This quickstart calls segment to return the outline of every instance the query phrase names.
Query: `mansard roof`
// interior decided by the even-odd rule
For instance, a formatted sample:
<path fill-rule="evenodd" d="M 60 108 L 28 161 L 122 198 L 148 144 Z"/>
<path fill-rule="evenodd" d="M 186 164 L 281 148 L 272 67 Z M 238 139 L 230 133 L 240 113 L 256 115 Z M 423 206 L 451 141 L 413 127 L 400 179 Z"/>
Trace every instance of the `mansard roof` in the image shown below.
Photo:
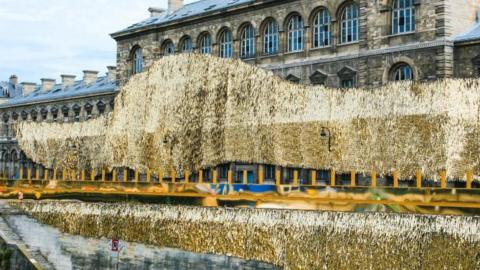
<path fill-rule="evenodd" d="M 471 41 L 480 40 L 480 21 L 463 33 L 453 38 L 455 42 L 460 42 Z"/>
<path fill-rule="evenodd" d="M 256 0 L 202 0 L 184 5 L 183 7 L 173 12 L 167 12 L 161 15 L 149 18 L 141 22 L 132 25 L 122 30 L 112 34 L 112 36 L 119 36 L 127 32 L 150 26 L 158 26 L 185 19 L 209 14 L 221 11 L 229 8 L 236 7 L 246 4 L 254 3 Z"/>
<path fill-rule="evenodd" d="M 8 82 L 0 82 L 0 98 L 8 98 L 14 96 L 18 94 L 21 94 L 21 85 L 13 85 L 12 83 Z"/>
<path fill-rule="evenodd" d="M 43 90 L 41 86 L 39 86 L 31 93 L 25 96 L 21 95 L 21 94 L 9 99 L 0 105 L 0 108 L 6 108 L 42 102 L 60 101 L 66 99 L 101 94 L 115 93 L 117 91 L 116 82 L 109 79 L 107 75 L 103 77 L 98 77 L 97 80 L 87 85 L 81 80 L 74 83 L 66 88 L 62 88 L 62 84 L 55 84 L 51 90 L 47 92 Z"/>

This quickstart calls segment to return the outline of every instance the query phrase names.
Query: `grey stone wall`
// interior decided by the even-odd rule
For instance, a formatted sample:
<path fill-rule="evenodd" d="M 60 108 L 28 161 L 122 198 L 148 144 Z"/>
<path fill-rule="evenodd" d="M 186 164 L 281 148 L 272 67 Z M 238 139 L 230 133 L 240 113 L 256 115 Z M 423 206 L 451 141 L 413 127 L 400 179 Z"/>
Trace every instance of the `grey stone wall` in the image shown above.
<path fill-rule="evenodd" d="M 468 43 L 462 44 L 456 47 L 455 52 L 455 77 L 466 78 L 472 77 L 476 77 L 480 76 L 480 42 L 475 42 L 473 43 Z"/>
<path fill-rule="evenodd" d="M 0 109 L 1 122 L 0 127 L 0 172 L 11 178 L 18 177 L 19 168 L 37 168 L 43 170 L 42 166 L 36 165 L 23 154 L 16 141 L 15 136 L 15 128 L 16 124 L 22 121 L 53 122 L 68 122 L 83 121 L 97 117 L 101 114 L 101 108 L 104 107 L 103 114 L 107 114 L 113 110 L 115 94 L 104 94 L 95 96 L 71 99 L 60 100 L 20 106 Z M 64 118 L 64 108 L 68 108 L 67 112 L 68 117 Z M 91 104 L 91 114 L 88 113 L 87 104 Z M 46 119 L 43 120 L 42 111 L 47 112 Z M 76 117 L 75 108 L 79 108 L 79 117 Z M 55 107 L 58 111 L 56 121 L 54 118 Z M 36 118 L 32 118 L 35 114 L 31 111 L 37 112 L 36 113 Z"/>
<path fill-rule="evenodd" d="M 300 78 L 302 83 L 310 83 L 309 77 L 318 69 L 324 70 L 328 75 L 327 86 L 339 86 L 339 79 L 336 75 L 343 67 L 353 67 L 357 72 L 357 86 L 374 86 L 385 82 L 385 74 L 396 59 L 403 59 L 415 64 L 415 68 L 419 80 L 448 77 L 453 76 L 453 45 L 448 43 L 441 44 L 437 42 L 460 32 L 465 29 L 474 22 L 476 9 L 480 4 L 480 0 L 463 0 L 460 7 L 457 0 L 417 0 L 415 5 L 416 25 L 416 32 L 399 35 L 392 35 L 392 8 L 393 0 L 372 1 L 368 0 L 343 1 L 333 0 L 303 0 L 281 1 L 268 1 L 242 8 L 192 20 L 181 21 L 144 31 L 137 31 L 116 37 L 118 53 L 118 77 L 120 85 L 124 84 L 132 73 L 132 50 L 138 46 L 142 47 L 146 67 L 163 55 L 162 45 L 170 39 L 178 48 L 181 39 L 186 35 L 192 37 L 194 52 L 197 47 L 197 39 L 202 33 L 209 32 L 213 39 L 213 55 L 219 55 L 218 37 L 221 30 L 227 26 L 234 34 L 234 57 L 239 57 L 240 45 L 240 33 L 245 22 L 251 23 L 256 30 L 256 56 L 245 61 L 272 70 L 285 77 L 291 74 Z M 340 17 L 344 6 L 351 2 L 357 3 L 360 8 L 360 40 L 352 44 L 340 44 Z M 312 48 L 312 28 L 314 16 L 320 7 L 327 7 L 332 17 L 332 45 L 325 48 Z M 301 14 L 305 24 L 305 50 L 293 53 L 286 52 L 286 24 L 291 14 Z M 275 55 L 266 55 L 262 54 L 263 42 L 263 24 L 267 18 L 275 18 L 280 28 L 280 46 L 279 53 Z M 404 47 L 417 44 L 417 48 Z"/>

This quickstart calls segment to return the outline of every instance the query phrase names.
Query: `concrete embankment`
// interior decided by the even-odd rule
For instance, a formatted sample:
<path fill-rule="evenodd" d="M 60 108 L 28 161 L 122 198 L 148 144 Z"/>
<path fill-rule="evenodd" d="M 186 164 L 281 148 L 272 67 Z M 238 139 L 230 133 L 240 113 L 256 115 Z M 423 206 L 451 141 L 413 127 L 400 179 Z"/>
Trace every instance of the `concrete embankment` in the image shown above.
<path fill-rule="evenodd" d="M 127 240 L 203 253 L 226 254 L 246 259 L 264 261 L 289 269 L 480 269 L 480 217 L 408 215 L 377 213 L 345 213 L 285 210 L 243 209 L 213 208 L 130 204 L 85 203 L 70 201 L 28 201 L 16 206 L 21 208 L 43 223 L 55 226 L 66 232 L 92 237 L 118 237 Z"/>
<path fill-rule="evenodd" d="M 18 209 L 12 208 L 4 201 L 0 201 L 0 240 L 1 258 L 0 269 L 15 270 L 19 269 L 26 270 L 54 269 L 52 265 L 37 251 L 30 250 L 23 242 L 21 238 L 11 229 L 5 219 L 7 216 L 20 214 Z"/>

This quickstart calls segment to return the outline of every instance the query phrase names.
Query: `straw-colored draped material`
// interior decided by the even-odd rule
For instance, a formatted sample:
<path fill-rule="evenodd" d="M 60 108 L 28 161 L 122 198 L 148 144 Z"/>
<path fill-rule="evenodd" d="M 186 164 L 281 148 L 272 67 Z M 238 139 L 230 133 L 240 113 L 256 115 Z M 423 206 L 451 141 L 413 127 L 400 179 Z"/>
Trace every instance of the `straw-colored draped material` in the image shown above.
<path fill-rule="evenodd" d="M 396 169 L 402 178 L 412 178 L 419 169 L 429 178 L 438 178 L 438 171 L 446 170 L 449 177 L 462 178 L 469 169 L 479 174 L 480 142 L 480 80 L 447 80 L 423 84 L 407 82 L 387 85 L 376 89 L 333 89 L 300 85 L 287 82 L 267 71 L 236 60 L 221 59 L 209 56 L 184 54 L 162 58 L 146 71 L 133 77 L 121 90 L 116 99 L 114 112 L 110 115 L 80 123 L 54 124 L 23 122 L 18 125 L 18 141 L 23 151 L 35 161 L 50 167 L 72 168 L 93 167 L 128 167 L 144 171 L 148 168 L 162 168 L 168 172 L 173 165 L 178 171 L 191 170 L 236 161 L 321 169 L 334 168 L 339 171 L 369 172 L 374 169 L 380 174 L 389 174 Z"/>

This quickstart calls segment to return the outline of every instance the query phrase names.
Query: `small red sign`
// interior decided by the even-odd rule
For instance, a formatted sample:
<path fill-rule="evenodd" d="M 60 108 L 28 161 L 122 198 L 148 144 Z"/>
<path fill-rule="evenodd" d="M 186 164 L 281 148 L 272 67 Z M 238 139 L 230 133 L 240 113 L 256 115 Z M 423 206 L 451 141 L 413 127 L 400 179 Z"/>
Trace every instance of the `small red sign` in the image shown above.
<path fill-rule="evenodd" d="M 119 252 L 120 250 L 120 240 L 116 239 L 112 239 L 111 242 L 111 251 L 114 252 Z"/>

